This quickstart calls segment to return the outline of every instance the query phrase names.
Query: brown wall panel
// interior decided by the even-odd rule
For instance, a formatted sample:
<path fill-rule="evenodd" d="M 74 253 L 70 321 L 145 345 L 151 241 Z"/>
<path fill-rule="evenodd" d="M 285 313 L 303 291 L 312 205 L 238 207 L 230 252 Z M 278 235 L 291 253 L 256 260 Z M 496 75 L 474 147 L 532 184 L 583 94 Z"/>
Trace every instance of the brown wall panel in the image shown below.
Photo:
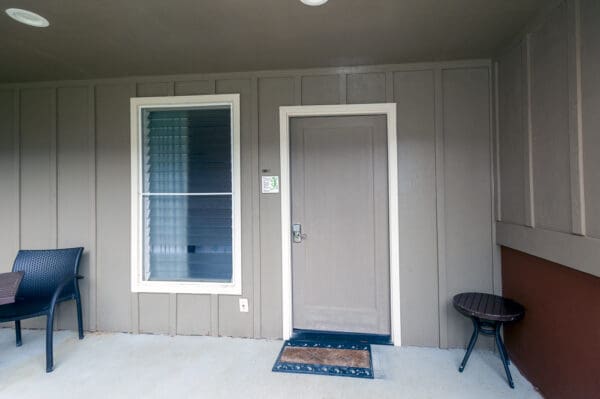
<path fill-rule="evenodd" d="M 505 339 L 509 353 L 515 364 L 547 398 L 596 398 L 600 392 L 600 293 L 600 278 L 508 248 L 502 247 L 503 282 L 504 296 L 514 299 L 526 307 L 526 315 L 522 321 L 505 327 Z"/>

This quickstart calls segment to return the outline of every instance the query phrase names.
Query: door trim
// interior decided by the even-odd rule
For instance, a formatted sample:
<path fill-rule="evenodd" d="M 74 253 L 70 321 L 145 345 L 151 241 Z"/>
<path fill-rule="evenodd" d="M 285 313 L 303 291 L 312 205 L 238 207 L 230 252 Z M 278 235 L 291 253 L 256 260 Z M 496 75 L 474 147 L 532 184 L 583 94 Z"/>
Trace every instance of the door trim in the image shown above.
<path fill-rule="evenodd" d="M 390 306 L 391 338 L 395 346 L 401 346 L 400 289 L 399 254 L 398 184 L 396 103 L 382 103 L 380 104 L 322 105 L 310 106 L 280 106 L 280 166 L 281 226 L 282 272 L 282 302 L 283 338 L 287 340 L 291 338 L 293 330 L 291 235 L 290 136 L 289 127 L 290 118 L 296 117 L 386 115 L 387 119 L 388 175 L 389 209 L 389 243 L 390 283 Z"/>

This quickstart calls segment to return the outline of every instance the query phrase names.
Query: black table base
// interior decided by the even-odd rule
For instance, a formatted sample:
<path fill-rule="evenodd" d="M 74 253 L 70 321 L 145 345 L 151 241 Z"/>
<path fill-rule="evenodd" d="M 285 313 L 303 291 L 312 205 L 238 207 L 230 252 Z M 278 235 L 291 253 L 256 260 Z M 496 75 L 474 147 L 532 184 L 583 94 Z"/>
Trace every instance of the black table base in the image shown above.
<path fill-rule="evenodd" d="M 474 329 L 463 360 L 459 368 L 459 372 L 463 372 L 473 349 L 477 341 L 479 334 L 493 336 L 505 370 L 510 388 L 514 388 L 514 383 L 509 368 L 510 363 L 507 351 L 500 334 L 502 325 L 509 322 L 515 322 L 523 318 L 525 313 L 524 307 L 520 304 L 510 299 L 495 295 L 483 293 L 469 292 L 460 294 L 453 296 L 453 305 L 463 315 L 471 319 Z"/>
<path fill-rule="evenodd" d="M 474 330 L 467 348 L 466 353 L 459 368 L 459 372 L 463 372 L 473 349 L 477 341 L 479 334 L 490 336 L 494 336 L 496 345 L 502 361 L 508 380 L 509 386 L 514 389 L 514 383 L 509 368 L 510 361 L 500 333 L 503 322 L 483 320 L 475 317 L 471 317 L 472 323 L 473 321 Z"/>

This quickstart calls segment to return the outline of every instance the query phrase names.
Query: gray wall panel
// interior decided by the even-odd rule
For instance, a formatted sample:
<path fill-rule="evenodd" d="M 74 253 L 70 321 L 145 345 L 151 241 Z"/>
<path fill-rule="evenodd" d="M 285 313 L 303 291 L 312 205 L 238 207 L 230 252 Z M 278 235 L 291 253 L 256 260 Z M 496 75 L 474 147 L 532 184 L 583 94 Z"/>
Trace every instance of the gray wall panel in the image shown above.
<path fill-rule="evenodd" d="M 37 249 L 56 248 L 57 242 L 56 173 L 56 106 L 55 89 L 27 89 L 21 91 L 20 113 L 21 151 L 21 173 L 20 177 L 21 197 L 21 235 L 20 240 L 22 249 Z M 24 321 L 23 328 L 40 328 L 44 326 L 45 321 L 40 318 Z"/>
<path fill-rule="evenodd" d="M 56 156 L 55 152 L 56 140 L 56 128 L 55 89 L 27 89 L 21 91 L 20 125 L 21 133 L 21 247 L 31 249 L 55 248 L 57 231 L 56 218 Z"/>
<path fill-rule="evenodd" d="M 166 333 L 176 330 L 176 317 L 173 317 L 173 326 L 170 326 L 171 316 L 176 316 L 176 313 L 170 316 L 170 311 L 176 312 L 177 309 L 171 309 L 169 305 L 170 300 L 169 295 L 148 293 L 138 294 L 139 299 L 139 310 L 138 312 L 140 332 L 147 332 Z M 138 97 L 152 97 L 173 95 L 173 84 L 169 82 L 153 82 L 149 83 L 138 83 L 136 89 Z M 123 228 L 129 228 L 129 220 L 123 220 Z"/>
<path fill-rule="evenodd" d="M 443 71 L 443 115 L 445 171 L 446 265 L 447 290 L 446 305 L 448 309 L 448 347 L 463 347 L 472 330 L 470 321 L 452 309 L 451 300 L 454 294 L 466 291 L 492 292 L 492 209 L 491 189 L 489 180 L 491 175 L 489 117 L 489 70 L 482 68 L 477 69 L 459 69 Z"/>
<path fill-rule="evenodd" d="M 252 198 L 253 171 L 252 166 L 252 141 L 253 137 L 252 130 L 251 83 L 250 79 L 240 79 L 236 80 L 216 80 L 216 93 L 239 93 L 241 97 L 240 111 L 241 125 L 240 139 L 241 147 L 241 181 L 242 215 L 241 225 L 242 231 L 242 296 L 249 299 L 249 312 L 243 313 L 239 312 L 239 296 L 222 295 L 219 299 L 219 335 L 228 336 L 249 337 L 253 336 L 253 314 L 255 303 L 253 296 L 253 259 Z"/>
<path fill-rule="evenodd" d="M 593 0 L 584 0 L 582 4 L 581 21 L 582 57 L 581 61 L 582 81 L 582 94 L 583 98 L 582 105 L 583 131 L 583 154 L 587 227 L 588 234 L 593 237 L 600 238 L 600 111 L 600 74 L 598 68 L 600 64 L 600 2 Z"/>
<path fill-rule="evenodd" d="M 202 80 L 198 81 L 181 81 L 175 82 L 175 88 L 174 86 L 175 95 L 179 96 L 188 95 L 210 94 L 214 93 L 214 84 L 207 80 Z"/>
<path fill-rule="evenodd" d="M 0 90 L 0 188 L 0 219 L 2 223 L 0 230 L 0 272 L 6 272 L 11 270 L 14 259 L 19 247 L 19 168 L 18 149 L 19 141 L 17 129 L 18 125 L 18 114 L 15 108 L 17 96 L 17 90 Z"/>
<path fill-rule="evenodd" d="M 303 105 L 340 104 L 340 80 L 339 75 L 323 75 L 321 76 L 303 76 L 301 80 L 301 96 Z"/>
<path fill-rule="evenodd" d="M 267 337 L 282 337 L 282 312 L 281 303 L 282 299 L 281 280 L 281 239 L 280 231 L 281 219 L 280 214 L 281 210 L 279 194 L 261 194 L 259 213 L 261 226 L 260 232 L 261 274 L 261 285 L 262 289 L 260 301 L 262 336 Z M 261 78 L 258 83 L 259 97 L 259 168 L 266 175 L 279 175 L 279 117 L 278 112 L 279 106 L 294 104 L 294 78 Z"/>
<path fill-rule="evenodd" d="M 182 335 L 211 335 L 211 299 L 209 295 L 177 294 L 177 326 L 176 333 Z"/>
<path fill-rule="evenodd" d="M 435 152 L 435 91 L 433 70 L 428 71 L 400 72 L 394 74 L 394 100 L 397 104 L 399 214 L 400 222 L 400 270 L 402 330 L 402 344 L 421 346 L 439 346 L 439 340 L 437 258 Z M 436 311 L 422 312 L 423 308 Z"/>
<path fill-rule="evenodd" d="M 91 112 L 90 105 L 90 88 L 84 87 L 61 88 L 57 89 L 57 159 L 58 243 L 58 247 L 70 247 L 81 246 L 85 248 L 80 265 L 80 272 L 85 278 L 79 282 L 82 294 L 84 325 L 86 329 L 94 329 L 95 326 L 90 325 L 90 315 L 95 312 L 94 303 L 89 295 L 96 284 L 93 262 L 95 258 L 94 247 L 95 242 L 94 219 L 95 186 L 94 169 L 89 155 L 94 139 L 90 127 Z M 76 329 L 76 322 L 74 301 L 60 305 L 58 316 L 58 327 L 64 329 Z"/>
<path fill-rule="evenodd" d="M 566 5 L 562 4 L 552 12 L 540 30 L 531 34 L 531 90 L 532 148 L 535 218 L 536 226 L 557 231 L 571 232 L 571 210 L 569 140 L 569 113 L 568 60 Z"/>
<path fill-rule="evenodd" d="M 385 73 L 364 73 L 362 74 L 351 74 L 346 76 L 347 94 L 347 101 L 349 104 L 358 103 L 382 103 L 386 102 L 386 78 Z"/>
<path fill-rule="evenodd" d="M 172 95 L 173 83 L 169 82 L 151 82 L 147 83 L 137 83 L 136 94 L 139 97 L 148 97 L 163 96 Z"/>
<path fill-rule="evenodd" d="M 6 215 L 19 206 L 31 207 L 40 202 L 28 190 L 47 192 L 46 213 L 43 229 L 24 233 L 29 242 L 39 239 L 44 247 L 57 244 L 72 245 L 81 240 L 97 251 L 83 262 L 89 273 L 89 297 L 88 327 L 106 331 L 123 331 L 170 334 L 251 336 L 277 338 L 282 336 L 280 198 L 279 194 L 260 194 L 259 175 L 279 175 L 279 107 L 283 105 L 350 102 L 398 101 L 402 334 L 404 345 L 437 346 L 446 329 L 452 336 L 450 345 L 463 345 L 467 333 L 462 327 L 463 320 L 450 318 L 440 330 L 438 294 L 449 297 L 451 290 L 472 287 L 470 279 L 462 287 L 451 277 L 440 287 L 438 283 L 437 218 L 436 135 L 440 114 L 435 111 L 444 109 L 444 133 L 449 135 L 445 150 L 450 154 L 445 167 L 450 188 L 455 183 L 461 190 L 450 191 L 445 208 L 449 235 L 457 235 L 456 241 L 448 240 L 448 272 L 470 275 L 480 287 L 491 286 L 491 272 L 484 272 L 491 262 L 491 238 L 483 233 L 491 221 L 491 200 L 484 223 L 483 201 L 490 198 L 490 169 L 477 169 L 489 155 L 475 153 L 482 145 L 482 136 L 489 140 L 489 126 L 482 121 L 490 115 L 482 110 L 489 101 L 487 63 L 467 62 L 462 70 L 446 69 L 446 95 L 442 100 L 432 77 L 446 68 L 445 64 L 426 64 L 423 68 L 392 66 L 345 69 L 341 75 L 339 69 L 167 77 L 88 82 L 79 86 L 56 84 L 58 91 L 31 86 L 12 117 L 19 121 L 18 109 L 30 116 L 20 134 L 25 156 L 21 163 L 27 197 L 1 208 Z M 250 313 L 239 313 L 238 296 L 171 294 L 130 294 L 130 137 L 129 98 L 136 95 L 145 96 L 207 94 L 215 93 L 241 92 L 242 132 L 242 220 L 243 296 L 249 299 Z M 2 146 L 14 146 L 14 155 L 0 161 L 18 166 L 18 150 L 14 138 L 2 136 Z M 75 327 L 69 308 L 60 315 L 60 327 Z M 0 172 L 1 183 L 19 177 L 17 172 L 7 170 Z M 10 106 L 12 94 L 0 97 L 0 110 Z M 463 220 L 454 214 L 466 212 L 467 204 L 477 210 Z M 40 186 L 32 185 L 41 169 L 45 173 Z M 55 91 L 58 96 L 58 121 L 54 121 Z M 476 203 L 472 205 L 464 193 L 473 193 Z M 16 228 L 32 225 L 25 217 Z M 58 148 L 53 139 L 57 122 Z M 51 172 L 58 168 L 58 185 Z M 476 225 L 474 231 L 465 228 L 471 224 Z M 1 123 L 12 124 L 7 117 Z"/>
<path fill-rule="evenodd" d="M 498 60 L 499 87 L 498 100 L 500 168 L 501 206 L 502 221 L 524 225 L 526 221 L 525 192 L 525 175 L 528 171 L 528 167 L 525 163 L 525 157 L 527 134 L 524 123 L 525 103 L 525 96 L 523 84 L 524 61 L 522 55 L 523 47 L 519 45 L 514 47 Z"/>
<path fill-rule="evenodd" d="M 211 327 L 211 295 L 191 295 L 179 294 L 177 297 L 177 310 L 176 333 L 184 335 L 210 335 L 212 330 Z M 174 95 L 189 95 L 214 94 L 215 87 L 214 81 L 204 80 L 195 80 L 191 81 L 181 81 L 175 82 L 174 91 Z M 216 336 L 217 331 L 213 332 Z"/>
<path fill-rule="evenodd" d="M 520 226 L 510 219 L 497 223 L 498 243 L 594 275 L 600 275 L 600 266 L 592 254 L 599 249 L 594 240 L 600 238 L 600 209 L 597 205 L 600 200 L 600 113 L 600 77 L 597 72 L 600 61 L 600 2 L 592 0 L 564 0 L 557 3 L 535 18 L 520 39 L 526 49 L 522 62 L 530 67 L 525 69 L 523 80 L 530 93 L 524 106 L 531 120 L 533 173 L 523 173 L 526 180 L 533 180 L 531 185 L 534 205 L 530 212 L 526 212 L 526 220 L 534 215 L 536 223 L 533 228 Z M 505 186 L 519 185 L 523 177 L 504 168 L 500 173 L 502 200 L 506 197 Z M 499 91 L 510 92 L 513 85 L 511 70 L 500 70 L 498 82 Z M 496 121 L 500 126 L 510 124 L 511 114 L 501 113 Z M 513 152 L 527 151 L 527 142 L 520 145 L 515 142 Z M 502 152 L 503 163 L 510 163 L 514 154 Z M 500 129 L 500 140 L 511 140 L 506 130 Z M 511 56 L 505 52 L 499 56 L 501 61 Z"/>
<path fill-rule="evenodd" d="M 170 330 L 169 322 L 171 309 L 169 303 L 169 294 L 163 294 L 151 293 L 153 294 L 139 293 L 139 331 L 143 333 L 168 334 Z"/>
<path fill-rule="evenodd" d="M 97 248 L 97 321 L 99 330 L 128 332 L 138 328 L 132 325 L 132 317 L 130 283 L 130 142 L 129 98 L 135 95 L 135 86 L 130 83 L 112 85 L 97 85 L 95 91 L 96 154 Z"/>

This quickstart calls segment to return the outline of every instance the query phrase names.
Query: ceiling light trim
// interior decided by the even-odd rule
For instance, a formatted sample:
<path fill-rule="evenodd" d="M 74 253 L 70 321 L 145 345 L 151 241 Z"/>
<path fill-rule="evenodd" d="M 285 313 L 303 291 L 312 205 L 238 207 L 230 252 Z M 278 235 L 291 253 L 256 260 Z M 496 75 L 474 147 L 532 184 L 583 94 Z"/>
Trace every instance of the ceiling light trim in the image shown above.
<path fill-rule="evenodd" d="M 40 15 L 34 12 L 27 10 L 16 8 L 9 8 L 5 10 L 6 14 L 13 19 L 21 23 L 29 26 L 38 27 L 48 27 L 50 24 L 48 20 Z"/>
<path fill-rule="evenodd" d="M 328 2 L 328 0 L 300 0 L 302 3 L 308 6 L 314 6 L 312 7 L 321 6 Z"/>

